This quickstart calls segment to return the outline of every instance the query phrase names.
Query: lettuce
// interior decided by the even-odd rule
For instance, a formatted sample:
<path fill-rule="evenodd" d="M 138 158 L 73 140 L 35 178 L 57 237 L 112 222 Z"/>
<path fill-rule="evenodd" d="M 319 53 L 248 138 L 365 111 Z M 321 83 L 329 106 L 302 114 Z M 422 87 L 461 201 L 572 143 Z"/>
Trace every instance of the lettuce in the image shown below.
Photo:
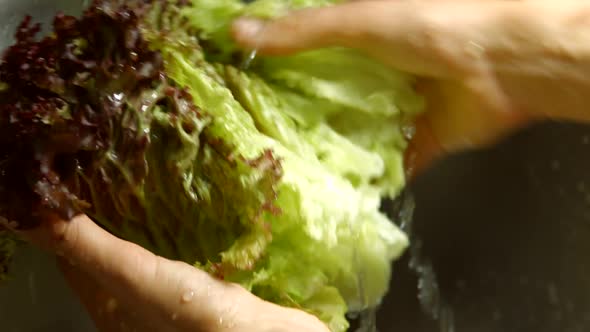
<path fill-rule="evenodd" d="M 412 89 L 412 78 L 381 65 L 352 50 L 335 48 L 307 52 L 295 56 L 257 59 L 248 70 L 241 69 L 243 54 L 229 37 L 229 24 L 242 14 L 269 17 L 280 15 L 286 3 L 262 0 L 246 5 L 236 0 L 192 0 L 187 3 L 102 0 L 94 2 L 80 18 L 57 15 L 53 34 L 41 40 L 34 39 L 38 28 L 25 19 L 17 34 L 17 43 L 5 53 L 0 68 L 0 213 L 6 220 L 16 220 L 21 228 L 36 227 L 48 212 L 67 218 L 83 212 L 114 234 L 169 258 L 185 261 L 227 280 L 236 282 L 266 300 L 308 311 L 323 320 L 333 332 L 345 331 L 349 326 L 344 314 L 377 306 L 388 289 L 392 262 L 402 254 L 409 240 L 379 209 L 382 198 L 395 196 L 404 186 L 403 153 L 407 143 L 402 127 L 424 108 L 422 99 Z M 328 5 L 337 1 L 292 0 L 293 8 Z M 0 257 L 9 257 L 1 242 L 7 237 L 0 233 Z M 0 258 L 0 266 L 6 266 L 8 260 Z"/>

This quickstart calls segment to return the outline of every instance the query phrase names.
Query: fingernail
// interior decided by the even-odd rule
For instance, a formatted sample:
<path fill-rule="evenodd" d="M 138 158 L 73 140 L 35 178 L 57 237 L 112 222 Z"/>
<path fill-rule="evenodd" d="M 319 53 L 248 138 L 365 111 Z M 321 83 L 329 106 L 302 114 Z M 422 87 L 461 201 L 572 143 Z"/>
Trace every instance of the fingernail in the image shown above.
<path fill-rule="evenodd" d="M 261 20 L 249 18 L 242 18 L 237 20 L 235 24 L 238 31 L 242 38 L 247 39 L 253 39 L 259 36 L 260 33 L 264 27 L 265 23 Z"/>

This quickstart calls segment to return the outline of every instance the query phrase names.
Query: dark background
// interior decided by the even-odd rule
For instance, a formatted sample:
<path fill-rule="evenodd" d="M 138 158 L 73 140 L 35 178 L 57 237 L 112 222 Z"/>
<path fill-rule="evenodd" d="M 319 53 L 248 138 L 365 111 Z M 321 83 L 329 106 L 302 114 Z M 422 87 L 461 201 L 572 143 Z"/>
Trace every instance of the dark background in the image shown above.
<path fill-rule="evenodd" d="M 442 162 L 411 185 L 416 205 L 413 223 L 413 240 L 422 242 L 421 257 L 430 260 L 438 281 L 442 301 L 447 302 L 454 313 L 454 331 L 501 332 L 559 332 L 590 331 L 590 188 L 590 127 L 570 124 L 544 124 L 520 133 L 492 149 L 454 157 Z M 380 331 L 424 332 L 444 330 L 421 310 L 417 298 L 417 273 L 408 267 L 409 254 L 397 264 L 391 291 L 378 315 Z"/>

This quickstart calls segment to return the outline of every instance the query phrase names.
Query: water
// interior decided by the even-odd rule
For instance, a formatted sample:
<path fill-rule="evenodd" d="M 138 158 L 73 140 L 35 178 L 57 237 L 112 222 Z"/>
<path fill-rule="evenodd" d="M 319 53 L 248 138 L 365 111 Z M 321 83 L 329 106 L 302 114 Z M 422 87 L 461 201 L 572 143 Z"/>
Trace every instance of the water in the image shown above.
<path fill-rule="evenodd" d="M 412 224 L 415 202 L 413 197 L 410 193 L 406 192 L 400 195 L 395 201 L 392 208 L 392 217 L 399 224 L 401 229 L 410 237 L 411 241 L 409 253 L 411 257 L 410 264 L 410 269 L 418 274 L 417 296 L 424 311 L 428 313 L 431 317 L 439 321 L 441 332 L 454 332 L 454 318 L 453 313 L 450 307 L 445 305 L 441 305 L 440 293 L 434 270 L 431 263 L 427 260 L 423 258 L 421 253 L 422 241 L 413 234 Z M 379 308 L 375 307 L 356 313 L 349 314 L 349 319 L 353 320 L 359 325 L 354 332 L 377 332 L 377 322 L 376 315 Z M 362 294 L 362 289 L 360 286 L 362 283 L 362 275 L 359 275 L 359 289 Z"/>
<path fill-rule="evenodd" d="M 182 303 L 189 303 L 193 300 L 195 293 L 193 292 L 195 291 L 189 290 L 182 295 L 181 300 Z"/>
<path fill-rule="evenodd" d="M 431 261 L 423 253 L 423 243 L 419 236 L 413 231 L 413 215 L 415 208 L 415 200 L 410 192 L 404 192 L 395 200 L 393 208 L 393 219 L 398 221 L 402 230 L 410 237 L 410 245 L 409 252 L 410 258 L 409 267 L 418 276 L 417 294 L 422 310 L 431 317 L 439 322 L 439 328 L 440 332 L 455 332 L 456 330 L 454 309 L 442 298 L 435 270 Z M 363 332 L 372 332 L 376 330 L 363 330 Z"/>
<path fill-rule="evenodd" d="M 407 125 L 402 127 L 402 133 L 404 137 L 408 140 L 412 140 L 414 138 L 416 131 L 416 130 L 415 126 L 411 125 Z"/>
<path fill-rule="evenodd" d="M 373 308 L 370 308 L 359 313 L 351 317 L 358 320 L 358 327 L 355 332 L 377 332 L 377 321 L 376 317 L 378 309 L 377 307 Z"/>
<path fill-rule="evenodd" d="M 256 48 L 249 53 L 244 61 L 241 66 L 242 71 L 243 70 L 247 70 L 255 59 L 257 55 L 258 51 Z"/>

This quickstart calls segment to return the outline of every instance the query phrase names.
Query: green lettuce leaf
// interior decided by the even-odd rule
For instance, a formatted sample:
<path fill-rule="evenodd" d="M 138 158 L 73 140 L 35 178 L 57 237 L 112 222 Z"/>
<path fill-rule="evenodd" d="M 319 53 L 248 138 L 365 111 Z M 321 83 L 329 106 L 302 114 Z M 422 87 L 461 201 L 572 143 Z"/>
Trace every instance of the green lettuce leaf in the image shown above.
<path fill-rule="evenodd" d="M 164 46 L 170 78 L 188 87 L 198 105 L 213 114 L 213 126 L 221 137 L 229 141 L 241 138 L 245 145 L 235 145 L 240 153 L 248 155 L 254 147 L 271 149 L 281 161 L 283 176 L 277 187 L 278 197 L 276 203 L 283 213 L 270 217 L 273 236 L 265 257 L 252 273 L 238 273 L 226 277 L 243 285 L 256 294 L 281 304 L 303 308 L 319 316 L 335 331 L 344 331 L 348 325 L 343 315 L 347 311 L 358 311 L 377 306 L 388 289 L 392 262 L 402 254 L 407 245 L 407 237 L 379 211 L 381 198 L 395 196 L 404 185 L 403 152 L 407 144 L 402 127 L 423 109 L 423 99 L 412 90 L 412 78 L 382 65 L 352 50 L 344 49 L 324 49 L 287 57 L 261 58 L 247 71 L 240 70 L 240 63 L 220 55 L 233 53 L 238 49 L 229 37 L 229 25 L 233 19 L 244 15 L 273 16 L 280 11 L 282 4 L 276 1 L 258 1 L 247 7 L 236 1 L 193 0 L 193 6 L 183 10 L 183 16 L 200 35 L 205 59 L 209 50 L 215 55 L 205 67 L 198 68 L 188 61 L 186 51 Z M 325 5 L 329 2 L 301 1 L 294 6 Z M 243 127 L 222 131 L 238 118 Z M 203 16 L 215 21 L 215 25 L 203 24 Z M 238 255 L 235 251 L 229 250 L 224 256 Z M 248 132 L 235 136 L 241 129 Z"/>
<path fill-rule="evenodd" d="M 0 118 L 0 151 L 0 157 L 10 162 L 0 164 L 0 198 L 11 199 L 9 193 L 26 186 L 26 200 L 35 208 L 38 202 L 49 202 L 41 206 L 67 217 L 75 213 L 85 213 L 114 234 L 168 258 L 181 260 L 241 285 L 267 301 L 308 311 L 322 319 L 333 332 L 343 332 L 349 327 L 345 314 L 376 307 L 388 290 L 392 264 L 408 246 L 407 236 L 379 210 L 382 198 L 395 196 L 404 187 L 403 153 L 407 145 L 404 128 L 423 107 L 423 99 L 412 90 L 412 78 L 348 49 L 334 48 L 312 51 L 287 57 L 259 57 L 247 70 L 241 67 L 245 54 L 232 40 L 228 28 L 235 18 L 246 15 L 267 18 L 284 14 L 288 3 L 292 9 L 335 4 L 329 0 L 259 1 L 247 5 L 237 0 L 192 0 L 182 7 L 165 0 L 149 2 L 126 0 L 127 10 L 111 6 L 118 1 L 100 1 L 108 6 L 93 5 L 80 20 L 61 17 L 56 35 L 39 45 L 25 37 L 0 66 L 0 77 L 8 86 L 0 96 L 0 105 L 17 123 Z M 34 60 L 21 57 L 32 49 L 44 58 L 61 57 L 47 62 L 62 66 L 36 68 Z M 27 109 L 14 108 L 15 100 L 21 105 L 42 104 L 42 121 L 32 121 Z M 12 210 L 2 202 L 0 213 L 15 213 L 9 218 L 23 217 L 28 209 Z M 45 157 L 45 164 L 27 163 L 29 150 Z M 0 257 L 12 248 L 0 233 Z M 36 70 L 29 77 L 19 72 L 23 61 Z M 134 8 L 139 20 L 126 20 L 127 13 Z M 19 142 L 12 138 L 15 131 L 20 133 Z M 54 51 L 73 47 L 75 52 Z M 21 86 L 35 87 L 25 93 Z"/>

